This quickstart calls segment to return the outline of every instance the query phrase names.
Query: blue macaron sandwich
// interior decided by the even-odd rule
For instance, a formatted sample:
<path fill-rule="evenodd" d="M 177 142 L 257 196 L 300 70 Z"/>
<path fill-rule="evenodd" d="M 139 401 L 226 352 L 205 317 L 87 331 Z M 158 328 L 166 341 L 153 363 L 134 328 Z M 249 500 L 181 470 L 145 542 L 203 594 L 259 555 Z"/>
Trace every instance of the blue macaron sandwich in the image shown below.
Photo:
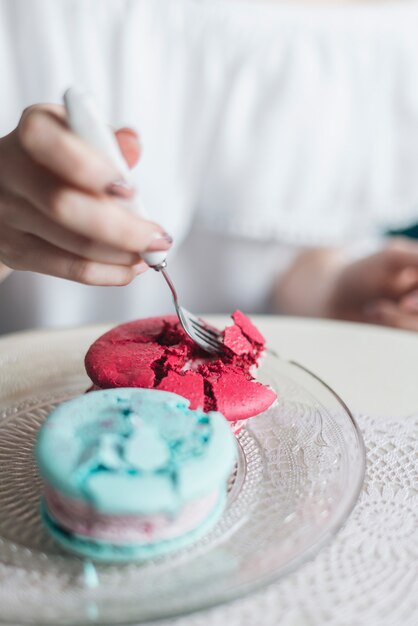
<path fill-rule="evenodd" d="M 227 482 L 236 460 L 236 441 L 226 420 L 220 413 L 189 409 L 189 400 L 170 392 L 129 388 L 119 388 L 88 393 L 62 404 L 51 413 L 40 430 L 36 447 L 36 459 L 44 486 L 41 507 L 44 524 L 53 537 L 66 549 L 99 561 L 118 562 L 150 559 L 183 547 L 195 541 L 210 529 L 220 517 L 225 506 Z"/>

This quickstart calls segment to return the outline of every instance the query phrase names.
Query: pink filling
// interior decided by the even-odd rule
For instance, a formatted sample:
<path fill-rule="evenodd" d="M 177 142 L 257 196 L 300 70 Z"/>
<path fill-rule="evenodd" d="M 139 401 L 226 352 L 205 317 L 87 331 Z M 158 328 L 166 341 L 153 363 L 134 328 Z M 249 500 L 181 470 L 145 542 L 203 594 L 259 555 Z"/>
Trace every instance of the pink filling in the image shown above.
<path fill-rule="evenodd" d="M 44 490 L 44 497 L 47 508 L 53 518 L 65 529 L 76 534 L 110 542 L 115 544 L 134 543 L 149 544 L 178 537 L 192 530 L 204 521 L 217 504 L 220 492 L 216 490 L 197 500 L 185 504 L 175 518 L 162 514 L 148 515 L 110 515 L 100 514 L 87 504 L 78 500 L 67 497 L 47 485 Z"/>

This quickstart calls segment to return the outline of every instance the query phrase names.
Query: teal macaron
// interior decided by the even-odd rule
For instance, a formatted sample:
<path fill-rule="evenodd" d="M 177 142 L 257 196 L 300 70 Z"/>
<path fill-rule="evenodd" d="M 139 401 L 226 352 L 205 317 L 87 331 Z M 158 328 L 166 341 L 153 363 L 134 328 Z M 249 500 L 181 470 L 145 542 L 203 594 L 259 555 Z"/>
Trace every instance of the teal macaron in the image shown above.
<path fill-rule="evenodd" d="M 176 394 L 162 391 L 130 388 L 120 388 L 91 392 L 62 404 L 51 413 L 40 430 L 36 445 L 35 456 L 44 487 L 42 506 L 42 518 L 48 530 L 64 548 L 97 560 L 116 561 L 151 558 L 185 546 L 207 532 L 220 517 L 225 506 L 227 482 L 236 461 L 237 445 L 228 423 L 220 413 L 190 409 L 188 400 Z"/>

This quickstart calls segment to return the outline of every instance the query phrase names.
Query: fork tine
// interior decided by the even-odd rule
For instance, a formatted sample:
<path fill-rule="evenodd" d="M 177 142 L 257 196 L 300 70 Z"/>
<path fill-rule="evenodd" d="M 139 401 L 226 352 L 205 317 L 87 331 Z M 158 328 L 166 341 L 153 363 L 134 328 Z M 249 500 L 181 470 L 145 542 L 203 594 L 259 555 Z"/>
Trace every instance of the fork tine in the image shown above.
<path fill-rule="evenodd" d="M 192 327 L 193 336 L 198 339 L 202 343 L 209 346 L 214 350 L 219 353 L 223 352 L 223 345 L 215 339 L 205 334 L 198 329 Z"/>
<path fill-rule="evenodd" d="M 223 350 L 223 344 L 219 341 L 211 334 L 205 332 L 205 328 L 201 325 L 196 317 L 186 309 L 179 307 L 177 312 L 185 330 L 193 340 L 205 350 L 212 353 L 221 353 Z"/>
<path fill-rule="evenodd" d="M 182 307 L 181 306 L 182 313 L 186 316 L 188 320 L 194 327 L 204 331 L 211 336 L 222 343 L 223 335 L 222 331 L 217 330 L 217 329 L 210 326 L 204 321 Z"/>
<path fill-rule="evenodd" d="M 194 326 L 194 327 L 204 331 L 208 334 L 212 336 L 213 338 L 218 339 L 222 337 L 222 333 L 213 329 L 206 324 L 203 320 L 192 315 L 190 315 L 190 321 Z"/>
<path fill-rule="evenodd" d="M 194 329 L 194 334 L 198 337 L 200 341 L 205 343 L 218 352 L 222 352 L 223 348 L 222 344 L 216 340 L 209 337 L 203 334 L 198 330 Z"/>
<path fill-rule="evenodd" d="M 204 328 L 206 332 L 210 334 L 217 339 L 220 340 L 223 338 L 223 333 L 217 329 L 214 328 L 209 326 L 202 320 L 198 318 L 197 319 L 197 324 L 195 325 L 199 325 L 202 328 Z"/>
<path fill-rule="evenodd" d="M 153 267 L 162 274 L 172 294 L 175 308 L 180 322 L 184 330 L 191 339 L 204 350 L 209 353 L 223 353 L 224 347 L 219 339 L 222 335 L 218 334 L 213 330 L 209 330 L 205 324 L 203 327 L 203 321 L 199 321 L 194 315 L 179 305 L 177 293 L 166 268 L 166 263 Z"/>
<path fill-rule="evenodd" d="M 206 328 L 195 322 L 193 321 L 195 320 L 190 320 L 190 322 L 195 332 L 197 332 L 206 339 L 217 345 L 221 348 L 223 349 L 223 343 L 218 337 L 211 333 L 206 330 Z"/>

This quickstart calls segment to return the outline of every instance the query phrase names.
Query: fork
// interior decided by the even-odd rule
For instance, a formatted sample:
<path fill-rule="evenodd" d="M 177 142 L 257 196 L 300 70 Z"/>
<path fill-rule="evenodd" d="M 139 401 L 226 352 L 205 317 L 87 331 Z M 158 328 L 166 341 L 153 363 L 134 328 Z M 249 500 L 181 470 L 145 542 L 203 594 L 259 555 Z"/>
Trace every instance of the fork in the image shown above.
<path fill-rule="evenodd" d="M 110 160 L 121 173 L 123 182 L 128 181 L 130 176 L 129 169 L 122 155 L 115 137 L 98 112 L 91 98 L 79 89 L 72 86 L 64 93 L 64 102 L 69 126 L 74 133 Z M 223 332 L 215 328 L 180 305 L 176 290 L 167 270 L 166 252 L 149 252 L 140 255 L 150 267 L 162 274 L 171 291 L 176 312 L 181 325 L 186 333 L 201 349 L 210 354 L 220 355 L 224 353 Z M 141 216 L 145 217 L 146 213 L 137 194 L 134 203 L 136 210 L 140 209 Z"/>

